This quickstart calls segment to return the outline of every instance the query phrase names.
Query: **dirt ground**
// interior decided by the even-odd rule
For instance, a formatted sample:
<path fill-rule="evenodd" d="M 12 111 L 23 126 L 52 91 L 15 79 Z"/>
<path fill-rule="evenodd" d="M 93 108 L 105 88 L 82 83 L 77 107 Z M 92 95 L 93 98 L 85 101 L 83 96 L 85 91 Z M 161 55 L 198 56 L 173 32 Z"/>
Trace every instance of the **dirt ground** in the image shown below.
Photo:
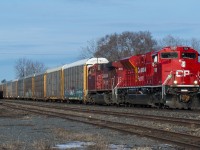
<path fill-rule="evenodd" d="M 174 150 L 178 148 L 172 145 L 164 144 L 160 142 L 150 139 L 133 135 L 126 134 L 115 131 L 94 126 L 90 125 L 57 118 L 45 116 L 40 116 L 21 111 L 12 110 L 4 107 L 0 104 L 0 149 L 5 150 L 39 150 L 58 149 L 62 149 L 62 147 L 58 148 L 58 144 L 67 144 L 71 143 L 71 146 L 63 148 L 66 149 L 103 150 L 111 149 L 116 150 L 154 150 L 160 149 L 161 150 Z M 76 146 L 81 142 L 82 142 L 80 147 Z"/>

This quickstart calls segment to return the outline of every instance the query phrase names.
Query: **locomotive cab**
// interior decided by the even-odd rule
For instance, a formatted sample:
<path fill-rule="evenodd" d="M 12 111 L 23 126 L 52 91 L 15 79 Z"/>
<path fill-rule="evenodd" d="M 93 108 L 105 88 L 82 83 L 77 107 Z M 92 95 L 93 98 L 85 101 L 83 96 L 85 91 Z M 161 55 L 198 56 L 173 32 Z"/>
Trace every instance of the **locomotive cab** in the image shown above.
<path fill-rule="evenodd" d="M 193 105 L 196 105 L 196 103 L 199 103 L 198 97 L 199 93 L 199 73 L 200 75 L 199 68 L 200 66 L 198 61 L 198 57 L 199 55 L 197 51 L 189 47 L 167 47 L 162 50 L 158 52 L 159 60 L 162 70 L 162 98 L 166 100 L 166 105 L 170 107 L 179 108 L 189 108 Z"/>

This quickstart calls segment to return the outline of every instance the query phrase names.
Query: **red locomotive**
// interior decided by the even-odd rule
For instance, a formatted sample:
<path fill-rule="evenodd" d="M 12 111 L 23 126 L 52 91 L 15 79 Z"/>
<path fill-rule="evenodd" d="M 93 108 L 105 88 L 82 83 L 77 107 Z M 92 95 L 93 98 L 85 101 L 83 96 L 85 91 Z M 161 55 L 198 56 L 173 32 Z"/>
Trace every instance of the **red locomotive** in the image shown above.
<path fill-rule="evenodd" d="M 200 64 L 198 61 L 198 57 L 199 55 L 197 51 L 189 47 L 177 46 L 179 47 L 166 47 L 160 50 L 155 52 L 151 52 L 144 54 L 132 56 L 115 62 L 111 62 L 106 64 L 96 64 L 92 66 L 88 69 L 88 98 L 90 102 L 112 104 L 134 104 L 132 105 L 140 104 L 150 106 L 154 106 L 176 108 L 183 108 L 188 109 L 192 107 L 199 107 L 200 103 L 199 97 L 200 73 Z"/>

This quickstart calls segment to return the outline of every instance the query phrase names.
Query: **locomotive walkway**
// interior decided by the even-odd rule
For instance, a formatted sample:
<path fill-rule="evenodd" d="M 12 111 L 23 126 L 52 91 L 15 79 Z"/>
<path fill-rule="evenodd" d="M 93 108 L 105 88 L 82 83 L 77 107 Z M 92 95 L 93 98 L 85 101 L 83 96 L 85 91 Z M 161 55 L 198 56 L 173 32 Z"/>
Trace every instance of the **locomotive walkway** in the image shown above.
<path fill-rule="evenodd" d="M 149 115 L 142 115 L 130 113 L 125 113 L 109 111 L 104 111 L 79 108 L 72 107 L 54 106 L 48 104 L 40 103 L 34 103 L 29 104 L 29 103 L 18 102 L 8 101 L 3 101 L 3 106 L 9 107 L 14 109 L 18 109 L 31 112 L 34 113 L 40 114 L 57 117 L 74 121 L 82 122 L 85 123 L 112 129 L 115 130 L 131 134 L 135 134 L 138 135 L 152 138 L 184 147 L 186 147 L 192 149 L 200 149 L 200 137 L 183 133 L 180 133 L 158 129 L 147 127 L 130 124 L 118 122 L 119 121 L 111 121 L 104 119 L 95 118 L 94 116 L 88 116 L 88 113 L 105 115 L 105 116 L 109 115 L 128 118 L 136 118 L 146 120 L 154 120 L 157 122 L 166 122 L 170 123 L 190 126 L 192 125 L 196 127 L 200 127 L 200 124 L 198 120 L 186 119 L 166 117 L 153 116 Z M 70 113 L 67 111 L 71 111 L 75 113 Z"/>

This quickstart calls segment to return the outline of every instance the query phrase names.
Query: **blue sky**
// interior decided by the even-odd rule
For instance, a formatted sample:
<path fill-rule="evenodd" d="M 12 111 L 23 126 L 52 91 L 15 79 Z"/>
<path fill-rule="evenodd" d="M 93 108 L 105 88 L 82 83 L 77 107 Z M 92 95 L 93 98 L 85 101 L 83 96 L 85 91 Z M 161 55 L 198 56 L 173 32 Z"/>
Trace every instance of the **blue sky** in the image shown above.
<path fill-rule="evenodd" d="M 115 33 L 120 33 L 124 31 L 150 31 L 155 39 L 159 39 L 169 35 L 171 35 L 186 39 L 195 38 L 200 39 L 200 21 L 199 17 L 200 11 L 199 7 L 200 5 L 200 0 L 126 0 L 0 0 L 0 73 L 0 81 L 5 78 L 5 79 L 10 80 L 15 78 L 14 66 L 17 59 L 24 57 L 36 61 L 42 62 L 49 68 L 72 62 L 79 59 L 81 49 L 87 45 L 87 41 L 96 40 L 108 34 Z"/>

